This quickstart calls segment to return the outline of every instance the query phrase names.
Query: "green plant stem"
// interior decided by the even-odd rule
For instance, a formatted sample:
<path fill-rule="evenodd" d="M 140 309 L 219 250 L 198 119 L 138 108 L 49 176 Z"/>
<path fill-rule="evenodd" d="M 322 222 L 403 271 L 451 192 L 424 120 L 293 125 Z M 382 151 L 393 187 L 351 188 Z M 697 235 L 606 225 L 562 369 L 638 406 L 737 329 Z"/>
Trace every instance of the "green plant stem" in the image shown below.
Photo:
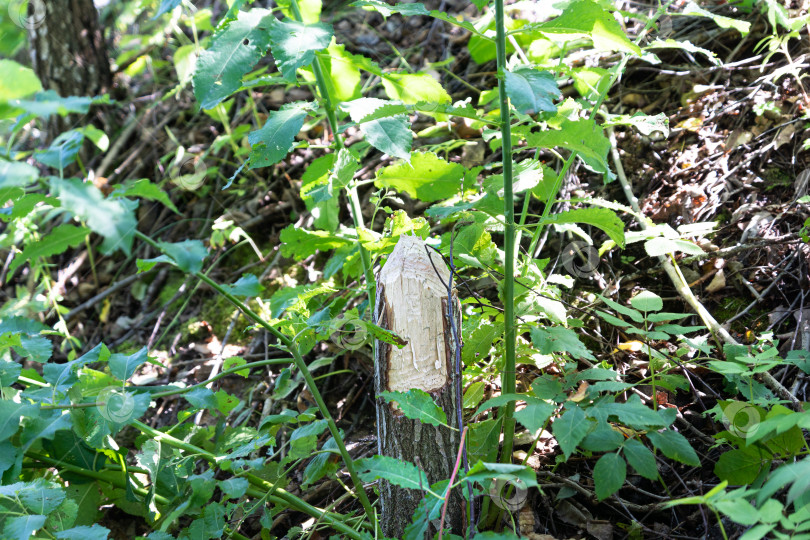
<path fill-rule="evenodd" d="M 63 469 L 82 476 L 105 482 L 121 489 L 126 489 L 126 483 L 117 475 L 112 477 L 102 472 L 87 469 L 55 459 L 51 457 L 31 452 L 27 452 L 25 456 L 40 462 L 59 469 Z M 171 502 L 161 495 L 155 494 L 155 500 L 160 504 L 166 505 Z M 142 488 L 133 487 L 133 491 L 142 496 L 148 496 L 148 491 Z"/>
<path fill-rule="evenodd" d="M 249 318 L 276 337 L 283 346 L 292 356 L 296 367 L 300 370 L 311 393 L 322 415 L 327 422 L 329 430 L 337 445 L 356 490 L 359 499 L 370 521 L 376 529 L 377 523 L 374 510 L 354 467 L 354 463 L 344 443 L 337 426 L 328 409 L 307 366 L 300 353 L 296 344 L 285 335 L 267 322 L 242 302 L 205 274 L 199 271 L 194 273 L 195 277 L 207 284 L 228 300 Z M 159 245 L 152 239 L 136 229 L 135 235 L 160 251 Z"/>
<path fill-rule="evenodd" d="M 312 64 L 312 68 L 318 90 L 323 99 L 327 118 L 337 150 L 344 148 L 344 144 L 340 134 L 334 101 L 322 69 L 320 57 L 316 55 L 315 60 Z M 375 284 L 369 252 L 360 244 L 358 236 L 358 247 L 360 251 L 361 260 L 366 281 L 366 287 L 369 297 L 369 304 L 373 303 L 375 298 Z M 350 203 L 350 207 L 353 220 L 356 229 L 360 229 L 365 227 L 361 209 L 361 203 L 355 186 L 351 184 L 346 188 Z M 291 0 L 290 5 L 293 16 L 299 23 L 304 21 L 299 7 L 298 0 Z"/>
<path fill-rule="evenodd" d="M 504 192 L 504 216 L 505 220 L 504 235 L 504 275 L 503 292 L 504 314 L 504 354 L 505 364 L 502 376 L 502 392 L 515 393 L 516 345 L 514 305 L 515 223 L 514 216 L 513 171 L 511 131 L 511 122 L 508 99 L 505 83 L 506 61 L 506 41 L 504 19 L 504 0 L 495 0 L 495 10 L 497 68 L 500 109 L 502 143 Z M 511 402 L 502 408 L 499 415 L 504 419 L 504 432 L 503 447 L 500 462 L 510 463 L 513 448 L 515 423 L 513 418 L 515 403 Z"/>
<path fill-rule="evenodd" d="M 279 359 L 269 359 L 241 365 L 223 371 L 205 381 L 199 383 L 191 386 L 174 390 L 168 390 L 151 394 L 151 398 L 159 398 L 183 394 L 198 388 L 204 387 L 228 375 L 234 374 L 244 370 L 248 370 L 259 367 L 282 364 L 289 364 L 295 361 L 291 358 L 283 358 Z"/>

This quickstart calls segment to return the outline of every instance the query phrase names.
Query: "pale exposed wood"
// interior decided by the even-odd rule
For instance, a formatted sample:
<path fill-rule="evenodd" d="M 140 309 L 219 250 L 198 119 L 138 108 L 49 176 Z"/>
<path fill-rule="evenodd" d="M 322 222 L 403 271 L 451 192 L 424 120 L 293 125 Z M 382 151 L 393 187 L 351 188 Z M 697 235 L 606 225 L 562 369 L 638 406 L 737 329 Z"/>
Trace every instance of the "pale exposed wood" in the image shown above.
<path fill-rule="evenodd" d="M 453 367 L 455 347 L 448 315 L 447 285 L 450 273 L 441 257 L 434 253 L 429 254 L 421 238 L 402 235 L 377 278 L 377 294 L 374 317 L 377 324 L 393 331 L 409 342 L 402 350 L 378 341 L 375 350 L 375 388 L 377 396 L 384 391 L 406 391 L 414 387 L 428 392 L 446 415 L 451 429 L 410 420 L 382 399 L 377 397 L 378 449 L 380 454 L 416 464 L 425 472 L 430 484 L 450 478 L 455 464 L 459 441 L 457 413 L 457 381 Z M 381 524 L 386 537 L 401 538 L 405 526 L 409 523 L 422 496 L 419 491 L 400 488 L 382 480 L 380 487 Z M 459 535 L 463 530 L 464 503 L 459 493 L 453 493 L 450 499 L 445 526 L 449 526 Z M 457 328 L 460 328 L 458 301 L 454 290 L 452 299 Z"/>
<path fill-rule="evenodd" d="M 384 288 L 389 328 L 409 343 L 403 349 L 393 348 L 390 353 L 387 389 L 391 391 L 408 391 L 411 387 L 433 392 L 449 383 L 445 344 L 446 340 L 443 307 L 447 297 L 446 285 L 450 276 L 449 272 L 441 258 L 435 254 L 431 254 L 432 264 L 423 241 L 416 236 L 402 236 L 378 278 L 378 284 Z"/>

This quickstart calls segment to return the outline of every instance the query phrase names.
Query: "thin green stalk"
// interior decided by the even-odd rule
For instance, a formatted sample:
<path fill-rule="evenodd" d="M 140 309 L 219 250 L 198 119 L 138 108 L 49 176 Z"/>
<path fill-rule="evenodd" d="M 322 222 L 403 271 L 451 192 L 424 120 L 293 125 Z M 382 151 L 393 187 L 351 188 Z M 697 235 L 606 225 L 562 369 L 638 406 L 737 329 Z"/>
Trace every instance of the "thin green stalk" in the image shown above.
<path fill-rule="evenodd" d="M 55 459 L 51 457 L 31 452 L 27 452 L 26 456 L 54 468 L 63 469 L 82 476 L 100 481 L 102 481 L 121 489 L 126 489 L 126 485 L 125 481 L 116 476 L 112 477 L 102 472 L 87 469 Z M 155 499 L 159 504 L 168 505 L 170 501 L 161 495 L 155 494 Z M 149 491 L 137 487 L 133 487 L 133 491 L 142 496 L 147 496 Z"/>
<path fill-rule="evenodd" d="M 504 216 L 505 220 L 504 241 L 505 262 L 503 293 L 504 313 L 504 350 L 505 366 L 501 377 L 503 393 L 514 393 L 516 387 L 515 376 L 516 366 L 515 341 L 514 288 L 515 238 L 512 148 L 511 133 L 511 121 L 505 81 L 506 63 L 506 40 L 504 20 L 504 0 L 495 0 L 495 9 L 497 69 L 501 124 L 504 189 Z M 511 462 L 515 423 L 513 417 L 515 403 L 511 402 L 499 411 L 504 420 L 504 442 L 500 462 Z"/>
<path fill-rule="evenodd" d="M 376 525 L 375 513 L 356 471 L 353 461 L 344 443 L 338 428 L 327 407 L 307 366 L 300 353 L 296 344 L 288 337 L 267 322 L 242 302 L 205 274 L 199 271 L 194 273 L 195 277 L 207 284 L 228 300 L 249 318 L 276 337 L 284 348 L 291 354 L 296 367 L 300 370 L 311 393 L 322 415 L 327 422 L 329 430 L 336 442 L 341 455 L 357 492 L 358 497 L 371 523 Z M 160 251 L 159 245 L 148 236 L 136 230 L 134 234 Z"/>
<path fill-rule="evenodd" d="M 337 151 L 345 147 L 340 132 L 333 97 L 330 92 L 322 69 L 320 57 L 316 55 L 315 60 L 312 64 L 312 68 L 318 90 L 324 101 L 324 106 L 328 122 L 330 126 Z M 358 238 L 358 243 L 366 284 L 370 305 L 375 301 L 375 285 L 370 256 L 366 249 L 360 244 Z M 351 215 L 356 229 L 364 228 L 364 222 L 361 210 L 361 204 L 355 186 L 350 184 L 347 188 L 347 192 L 350 202 Z M 290 4 L 293 15 L 297 21 L 302 22 L 303 18 L 299 7 L 298 0 L 291 0 Z"/>

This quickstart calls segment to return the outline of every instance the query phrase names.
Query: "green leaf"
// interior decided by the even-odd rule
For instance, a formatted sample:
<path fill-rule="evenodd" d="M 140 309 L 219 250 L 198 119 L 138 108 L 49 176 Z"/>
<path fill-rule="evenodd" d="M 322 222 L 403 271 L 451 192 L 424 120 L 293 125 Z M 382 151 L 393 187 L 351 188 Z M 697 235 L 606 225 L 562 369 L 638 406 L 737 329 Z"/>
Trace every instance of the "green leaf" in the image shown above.
<path fill-rule="evenodd" d="M 696 467 L 700 467 L 700 460 L 692 447 L 684 436 L 674 431 L 668 429 L 661 432 L 648 432 L 647 436 L 655 447 L 659 449 L 665 456 L 682 463 Z"/>
<path fill-rule="evenodd" d="M 547 326 L 543 327 L 535 326 L 530 329 L 531 341 L 541 354 L 550 354 L 556 352 L 566 353 L 570 355 L 574 358 L 585 359 L 595 361 L 596 359 L 580 340 L 575 331 L 561 326 Z"/>
<path fill-rule="evenodd" d="M 626 477 L 626 462 L 618 453 L 610 453 L 602 456 L 595 465 L 593 475 L 596 493 L 598 500 L 602 501 L 620 489 L 624 482 Z"/>
<path fill-rule="evenodd" d="M 265 167 L 279 162 L 288 154 L 294 143 L 295 136 L 299 133 L 308 114 L 316 109 L 314 103 L 298 101 L 284 105 L 279 111 L 270 113 L 264 126 L 260 129 L 249 133 L 248 140 L 252 147 L 250 155 L 249 168 Z"/>
<path fill-rule="evenodd" d="M 666 140 L 669 136 L 670 131 L 669 128 L 668 117 L 663 113 L 659 113 L 653 116 L 647 115 L 640 111 L 632 115 L 610 115 L 603 125 L 612 125 L 610 126 L 623 125 L 635 127 L 642 135 L 649 136 L 656 132 L 660 132 Z"/>
<path fill-rule="evenodd" d="M 600 422 L 594 430 L 587 435 L 580 445 L 583 449 L 594 452 L 608 452 L 613 451 L 621 447 L 624 440 L 623 434 L 606 422 Z"/>
<path fill-rule="evenodd" d="M 708 18 L 710 19 L 721 28 L 732 28 L 738 31 L 742 36 L 746 36 L 750 32 L 751 23 L 723 16 L 717 14 L 702 8 L 696 3 L 690 0 L 684 8 L 681 15 L 688 16 L 696 16 Z M 773 21 L 770 22 L 773 26 Z"/>
<path fill-rule="evenodd" d="M 641 312 L 614 301 L 601 295 L 597 296 L 610 307 L 619 313 L 628 317 L 635 322 L 640 324 L 644 322 L 644 317 Z"/>
<path fill-rule="evenodd" d="M 275 23 L 276 19 L 269 10 L 254 8 L 248 11 L 238 11 L 235 19 L 224 22 L 212 37 L 210 47 L 199 54 L 193 77 L 194 93 L 202 109 L 211 109 L 242 86 L 242 79 L 265 54 L 270 42 L 268 31 Z"/>
<path fill-rule="evenodd" d="M 684 240 L 659 237 L 646 241 L 644 247 L 647 254 L 653 257 L 657 256 L 661 256 L 672 253 L 681 252 L 691 255 L 703 255 L 703 249 L 691 242 Z"/>
<path fill-rule="evenodd" d="M 83 227 L 77 227 L 70 225 L 60 225 L 54 229 L 40 240 L 27 244 L 21 253 L 17 255 L 9 266 L 9 272 L 13 273 L 18 267 L 28 261 L 36 260 L 41 257 L 45 258 L 54 255 L 62 253 L 70 247 L 75 247 L 83 242 L 90 230 Z"/>
<path fill-rule="evenodd" d="M 324 444 L 321 452 L 313 457 L 304 470 L 302 488 L 306 489 L 307 487 L 312 485 L 326 475 L 335 472 L 339 466 L 339 456 L 338 447 L 333 437 L 330 437 Z"/>
<path fill-rule="evenodd" d="M 332 42 L 327 50 L 328 57 L 321 57 L 324 67 L 324 71 L 329 75 L 327 82 L 331 94 L 338 101 L 349 101 L 360 97 L 361 81 L 360 65 L 355 60 L 355 56 L 345 51 L 345 46 Z"/>
<path fill-rule="evenodd" d="M 258 278 L 252 274 L 245 274 L 233 284 L 229 285 L 222 285 L 223 289 L 230 294 L 235 296 L 250 297 L 254 297 L 259 296 L 263 288 L 259 282 Z"/>
<path fill-rule="evenodd" d="M 84 134 L 77 130 L 71 130 L 60 134 L 50 145 L 47 149 L 34 151 L 34 156 L 37 161 L 47 166 L 61 171 L 70 165 L 75 162 L 78 153 L 84 140 Z"/>
<path fill-rule="evenodd" d="M 548 130 L 527 134 L 526 139 L 529 147 L 553 148 L 562 147 L 573 151 L 577 151 L 587 166 L 597 172 L 605 174 L 609 172 L 607 161 L 607 155 L 610 148 L 610 142 L 604 135 L 601 127 L 597 125 L 591 120 L 580 120 L 576 121 L 564 120 L 559 130 Z"/>
<path fill-rule="evenodd" d="M 447 418 L 445 412 L 436 405 L 432 397 L 427 393 L 419 389 L 412 389 L 405 392 L 399 392 L 395 391 L 387 392 L 381 392 L 380 396 L 389 403 L 395 401 L 397 406 L 405 416 L 411 419 L 436 426 L 443 425 L 447 425 Z"/>
<path fill-rule="evenodd" d="M 468 387 L 463 396 L 462 403 L 462 408 L 473 408 L 477 406 L 483 398 L 487 382 L 482 381 L 478 381 L 473 383 Z"/>
<path fill-rule="evenodd" d="M 351 120 L 356 122 L 370 144 L 384 153 L 407 161 L 412 158 L 410 153 L 413 136 L 408 118 L 405 114 L 398 114 L 391 116 L 367 121 L 363 120 L 379 109 L 391 103 L 381 99 L 373 98 L 360 98 L 342 105 L 348 110 Z"/>
<path fill-rule="evenodd" d="M 506 91 L 511 103 L 519 113 L 531 115 L 542 112 L 556 112 L 556 107 L 552 100 L 561 96 L 554 75 L 547 71 L 540 71 L 527 67 L 520 67 L 512 71 L 505 71 Z"/>
<path fill-rule="evenodd" d="M 714 472 L 720 480 L 725 480 L 734 485 L 747 485 L 753 483 L 762 471 L 770 466 L 773 456 L 761 447 L 754 445 L 731 450 L 722 454 L 717 461 L 714 468 Z"/>
<path fill-rule="evenodd" d="M 596 49 L 607 51 L 621 51 L 640 55 L 640 48 L 629 40 L 626 33 L 612 14 L 604 9 L 598 4 L 590 0 L 580 0 L 567 5 L 560 16 L 550 21 L 534 26 L 547 36 L 586 37 L 592 39 Z"/>
<path fill-rule="evenodd" d="M 157 242 L 158 246 L 165 254 L 155 258 L 146 260 L 138 260 L 137 265 L 140 271 L 143 272 L 150 270 L 154 265 L 160 262 L 167 262 L 173 264 L 186 273 L 196 273 L 202 269 L 203 262 L 207 254 L 207 250 L 201 240 L 187 240 L 176 243 Z"/>
<path fill-rule="evenodd" d="M 555 410 L 557 406 L 547 403 L 529 403 L 523 408 L 514 412 L 513 417 L 533 434 L 538 433 L 544 426 Z"/>
<path fill-rule="evenodd" d="M 21 187 L 26 187 L 36 181 L 39 177 L 39 173 L 36 168 L 24 162 L 8 161 L 0 159 L 0 188 Z M 5 61 L 0 60 L 0 64 Z"/>
<path fill-rule="evenodd" d="M 46 516 L 42 515 L 22 515 L 24 516 L 11 517 L 5 518 L 5 525 L 3 529 L 3 538 L 10 540 L 29 540 L 36 530 L 41 529 L 45 524 Z"/>
<path fill-rule="evenodd" d="M 325 231 L 310 231 L 290 225 L 282 230 L 280 237 L 282 244 L 282 256 L 287 257 L 294 257 L 295 260 L 301 260 L 312 255 L 318 251 L 327 251 L 351 244 L 350 240 L 333 235 Z"/>
<path fill-rule="evenodd" d="M 161 0 L 161 2 L 157 12 L 156 13 L 153 18 L 153 20 L 170 11 L 181 5 L 182 0 Z"/>
<path fill-rule="evenodd" d="M 126 255 L 130 254 L 137 223 L 135 212 L 138 202 L 127 199 L 105 199 L 101 191 L 89 182 L 83 182 L 79 179 L 64 179 L 52 178 L 51 189 L 56 192 L 61 203 L 62 208 L 71 212 L 83 221 L 96 233 L 104 237 L 104 241 L 101 246 L 103 253 L 109 253 L 120 248 Z"/>
<path fill-rule="evenodd" d="M 421 102 L 450 103 L 451 99 L 438 80 L 426 73 L 415 73 L 411 74 L 399 73 L 383 74 L 382 83 L 389 98 L 411 105 Z"/>
<path fill-rule="evenodd" d="M 150 182 L 147 178 L 137 180 L 133 183 L 116 189 L 111 195 L 115 197 L 138 197 L 149 200 L 154 200 L 160 202 L 177 214 L 181 213 L 169 198 L 166 192 L 160 189 L 160 187 Z"/>
<path fill-rule="evenodd" d="M 107 540 L 111 531 L 105 527 L 95 523 L 91 526 L 78 526 L 55 533 L 58 540 Z"/>
<path fill-rule="evenodd" d="M 249 481 L 247 479 L 239 477 L 232 477 L 218 482 L 218 485 L 227 498 L 234 499 L 242 497 L 245 493 L 249 485 Z"/>
<path fill-rule="evenodd" d="M 225 371 L 236 368 L 240 366 L 244 365 L 248 362 L 240 357 L 235 356 L 224 359 L 223 364 L 223 371 Z M 236 374 L 246 378 L 249 376 L 250 371 L 251 370 L 247 369 L 236 371 Z"/>
<path fill-rule="evenodd" d="M 148 361 L 148 352 L 146 346 L 131 355 L 127 355 L 116 353 L 110 355 L 108 362 L 112 375 L 122 381 L 128 380 L 134 373 L 139 366 Z"/>
<path fill-rule="evenodd" d="M 276 20 L 269 30 L 271 52 L 275 61 L 285 80 L 289 82 L 294 82 L 296 78 L 296 69 L 310 65 L 315 57 L 315 52 L 325 49 L 329 46 L 333 34 L 331 26 L 325 23 L 307 24 L 290 20 L 280 21 Z"/>
<path fill-rule="evenodd" d="M 34 94 L 42 89 L 42 85 L 32 69 L 26 67 L 12 60 L 6 59 L 0 60 L 0 103 L 5 103 L 10 100 L 22 98 Z M 18 113 L 14 111 L 9 111 L 13 114 L 4 117 L 12 116 Z"/>
<path fill-rule="evenodd" d="M 509 463 L 489 463 L 478 461 L 470 468 L 468 473 L 463 477 L 470 482 L 478 482 L 484 485 L 488 485 L 490 481 L 497 479 L 521 480 L 525 487 L 537 487 L 538 485 L 535 471 L 528 466 Z"/>
<path fill-rule="evenodd" d="M 553 422 L 552 427 L 552 431 L 560 447 L 563 451 L 567 460 L 575 452 L 578 444 L 584 439 L 591 427 L 590 423 L 586 421 L 586 416 L 583 410 L 577 406 L 573 406 L 567 410 L 562 416 Z"/>
<path fill-rule="evenodd" d="M 56 114 L 64 117 L 71 113 L 80 114 L 86 114 L 89 110 L 90 106 L 94 104 L 110 104 L 111 102 L 108 95 L 93 97 L 79 97 L 75 96 L 61 97 L 55 90 L 46 90 L 36 94 L 32 100 L 22 100 L 18 99 L 9 101 L 9 105 L 19 108 L 30 114 L 43 118 L 47 118 Z"/>
<path fill-rule="evenodd" d="M 601 417 L 606 419 L 610 416 L 614 416 L 624 425 L 638 429 L 642 429 L 654 427 L 664 427 L 669 424 L 660 415 L 642 403 L 638 395 L 633 394 L 625 403 L 599 403 L 590 410 L 591 415 L 595 417 Z"/>
<path fill-rule="evenodd" d="M 544 224 L 553 224 L 576 223 L 587 224 L 598 228 L 605 232 L 619 247 L 624 248 L 625 244 L 624 228 L 624 224 L 618 216 L 611 210 L 604 208 L 582 208 L 570 210 L 548 216 L 539 223 Z"/>
<path fill-rule="evenodd" d="M 651 451 L 642 443 L 636 439 L 627 439 L 624 444 L 622 451 L 630 465 L 642 476 L 651 480 L 656 480 L 658 477 L 658 471 L 655 458 Z"/>
<path fill-rule="evenodd" d="M 430 485 L 424 472 L 419 469 L 413 464 L 390 457 L 378 455 L 372 457 L 359 459 L 355 462 L 360 478 L 367 483 L 379 479 L 383 479 L 395 485 L 410 489 L 422 490 Z"/>
<path fill-rule="evenodd" d="M 663 309 L 663 301 L 660 296 L 648 290 L 644 290 L 635 296 L 630 300 L 631 305 L 638 310 L 644 312 L 657 312 Z"/>
<path fill-rule="evenodd" d="M 489 419 L 482 421 L 469 423 L 468 428 L 467 445 L 468 459 L 472 462 L 476 460 L 486 461 L 496 459 L 499 442 L 500 430 L 502 423 L 501 419 Z"/>
<path fill-rule="evenodd" d="M 413 152 L 410 156 L 411 163 L 403 162 L 378 170 L 374 184 L 379 188 L 391 188 L 406 193 L 412 197 L 425 202 L 433 202 L 447 198 L 460 192 L 462 188 L 461 182 L 464 177 L 464 167 L 456 163 L 450 163 L 440 158 L 434 153 Z"/>

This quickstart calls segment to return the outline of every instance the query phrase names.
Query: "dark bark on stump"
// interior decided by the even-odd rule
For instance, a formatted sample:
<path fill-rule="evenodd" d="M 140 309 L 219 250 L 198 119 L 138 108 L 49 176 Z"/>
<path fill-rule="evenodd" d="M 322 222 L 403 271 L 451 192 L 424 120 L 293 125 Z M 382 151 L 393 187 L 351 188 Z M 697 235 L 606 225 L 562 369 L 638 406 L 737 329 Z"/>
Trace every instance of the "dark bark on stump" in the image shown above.
<path fill-rule="evenodd" d="M 375 362 L 375 395 L 385 391 L 406 391 L 411 388 L 418 388 L 429 393 L 446 415 L 450 426 L 458 429 L 457 404 L 457 380 L 454 368 L 455 343 L 452 337 L 448 312 L 446 285 L 449 273 L 443 260 L 434 253 L 428 258 L 423 242 L 419 238 L 403 236 L 378 277 L 374 317 L 374 323 L 395 332 L 409 342 L 403 349 L 409 362 L 403 365 L 401 353 L 387 343 L 377 342 Z M 380 454 L 413 463 L 423 470 L 431 484 L 450 478 L 456 462 L 460 433 L 443 426 L 436 426 L 409 419 L 381 398 L 377 398 L 378 450 Z M 379 487 L 382 531 L 386 537 L 400 538 L 423 496 L 420 491 L 401 488 L 381 479 Z M 465 503 L 457 488 L 451 494 L 444 525 L 457 534 L 462 534 L 464 527 Z M 457 319 L 456 328 L 460 328 L 457 297 L 453 294 L 454 314 Z M 436 274 L 433 265 L 443 273 L 441 277 Z M 437 519 L 430 536 L 437 530 Z M 402 368 L 411 373 L 403 375 Z"/>

